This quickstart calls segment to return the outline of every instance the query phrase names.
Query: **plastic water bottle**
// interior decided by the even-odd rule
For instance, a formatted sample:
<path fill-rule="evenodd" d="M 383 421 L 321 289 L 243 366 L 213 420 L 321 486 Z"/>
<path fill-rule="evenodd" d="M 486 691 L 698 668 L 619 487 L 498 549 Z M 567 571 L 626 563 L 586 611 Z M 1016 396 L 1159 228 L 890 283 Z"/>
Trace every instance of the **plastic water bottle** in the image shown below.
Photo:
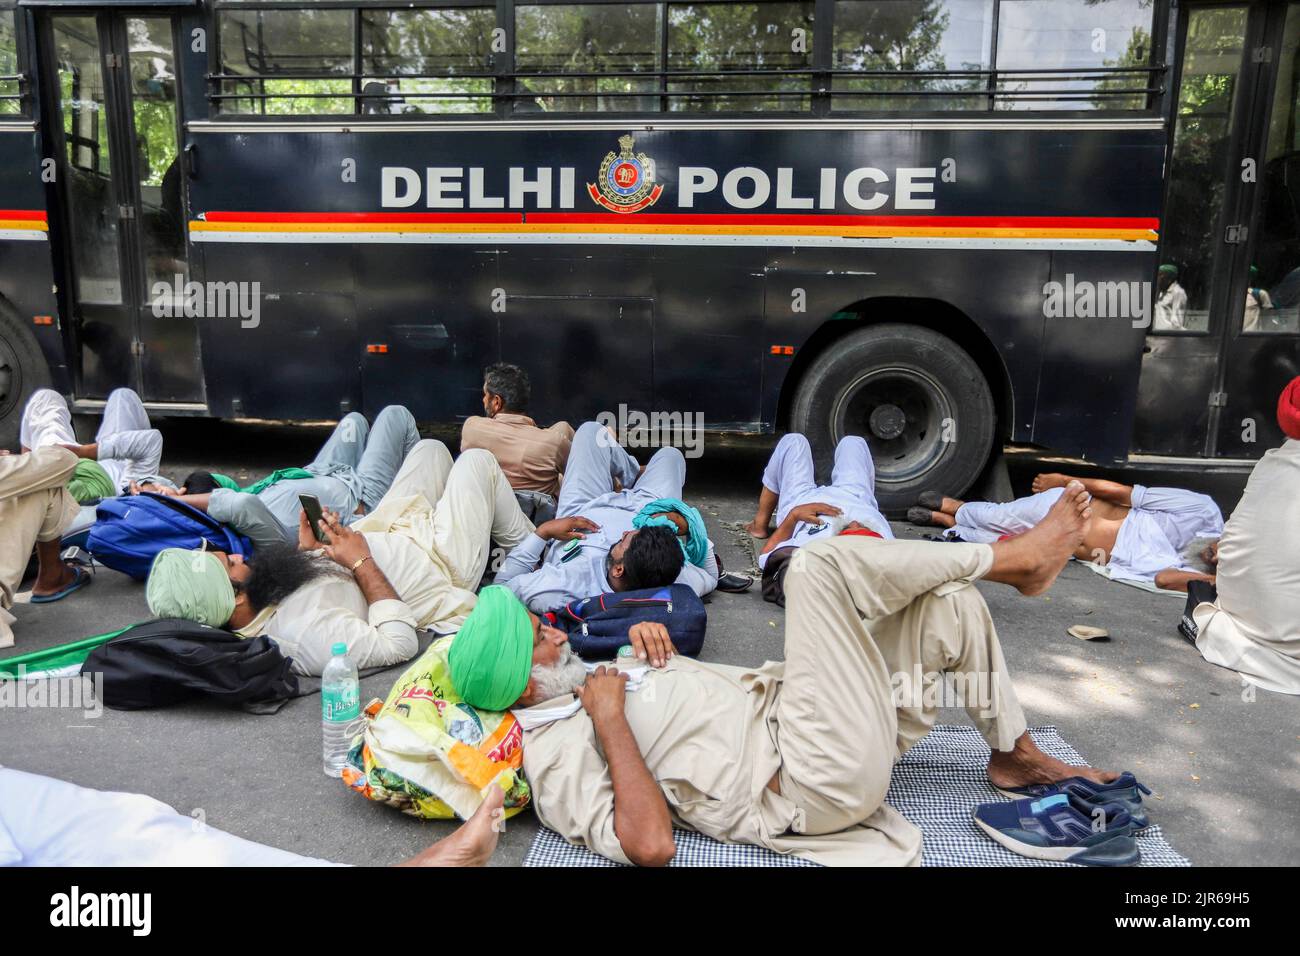
<path fill-rule="evenodd" d="M 331 658 L 323 670 L 321 691 L 323 744 L 323 764 L 325 774 L 332 777 L 341 776 L 360 715 L 358 670 L 348 657 L 346 644 L 340 642 L 333 645 Z"/>

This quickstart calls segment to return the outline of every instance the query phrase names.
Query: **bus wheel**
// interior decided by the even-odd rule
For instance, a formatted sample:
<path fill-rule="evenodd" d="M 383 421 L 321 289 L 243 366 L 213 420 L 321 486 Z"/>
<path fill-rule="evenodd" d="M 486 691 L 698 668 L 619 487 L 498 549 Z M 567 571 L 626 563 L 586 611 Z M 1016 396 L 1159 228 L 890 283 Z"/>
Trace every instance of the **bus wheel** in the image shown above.
<path fill-rule="evenodd" d="M 0 302 L 0 448 L 18 449 L 21 416 L 28 398 L 34 390 L 49 385 L 48 367 L 35 338 L 4 305 Z"/>
<path fill-rule="evenodd" d="M 836 341 L 806 369 L 792 405 L 791 429 L 806 434 L 816 454 L 819 473 L 828 477 L 835 444 L 846 436 L 859 435 L 868 439 L 876 469 L 876 493 L 882 512 L 900 517 L 922 491 L 931 490 L 958 497 L 974 483 L 989 458 L 995 434 L 995 407 L 986 379 L 970 356 L 951 340 L 931 330 L 917 326 L 888 324 L 864 328 Z"/>

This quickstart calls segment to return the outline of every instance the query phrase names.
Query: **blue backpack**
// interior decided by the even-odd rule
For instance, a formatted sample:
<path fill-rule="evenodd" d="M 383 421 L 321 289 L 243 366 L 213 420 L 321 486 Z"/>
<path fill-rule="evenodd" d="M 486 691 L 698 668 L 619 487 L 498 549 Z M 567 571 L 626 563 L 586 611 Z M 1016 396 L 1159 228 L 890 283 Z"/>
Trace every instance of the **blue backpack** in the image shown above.
<path fill-rule="evenodd" d="M 572 602 L 545 615 L 548 623 L 567 632 L 574 652 L 587 660 L 609 660 L 616 656 L 620 648 L 628 643 L 628 633 L 633 625 L 643 621 L 658 622 L 665 626 L 678 652 L 690 656 L 696 656 L 702 648 L 707 622 L 707 614 L 703 602 L 687 585 L 675 583 L 667 587 L 607 593 Z"/>
<path fill-rule="evenodd" d="M 88 533 L 86 549 L 99 563 L 142 581 L 146 579 L 154 559 L 159 552 L 167 548 L 199 549 L 207 542 L 208 549 L 250 557 L 254 551 L 250 541 L 198 509 L 170 497 L 151 493 L 103 499 L 96 508 L 97 520 Z"/>

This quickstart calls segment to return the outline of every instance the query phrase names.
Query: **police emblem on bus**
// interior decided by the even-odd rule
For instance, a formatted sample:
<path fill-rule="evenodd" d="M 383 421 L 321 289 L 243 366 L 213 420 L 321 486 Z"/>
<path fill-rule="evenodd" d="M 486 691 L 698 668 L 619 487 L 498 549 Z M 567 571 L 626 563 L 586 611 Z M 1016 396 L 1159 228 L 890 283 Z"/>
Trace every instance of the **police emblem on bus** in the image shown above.
<path fill-rule="evenodd" d="M 661 195 L 663 186 L 654 182 L 654 163 L 645 152 L 633 154 L 634 137 L 629 134 L 619 138 L 620 153 L 609 152 L 602 162 L 596 183 L 588 183 L 587 188 L 592 200 L 609 211 L 622 214 L 634 213 L 653 205 Z"/>

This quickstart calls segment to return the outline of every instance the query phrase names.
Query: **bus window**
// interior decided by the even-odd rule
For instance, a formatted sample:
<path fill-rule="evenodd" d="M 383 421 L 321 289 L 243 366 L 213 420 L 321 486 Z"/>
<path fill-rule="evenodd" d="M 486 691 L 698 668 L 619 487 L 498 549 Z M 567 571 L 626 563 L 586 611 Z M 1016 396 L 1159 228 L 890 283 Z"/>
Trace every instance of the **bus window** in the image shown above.
<path fill-rule="evenodd" d="M 73 259 L 78 263 L 75 291 L 78 304 L 115 305 L 123 303 L 119 262 L 118 209 L 109 172 L 109 131 L 97 25 L 94 16 L 54 17 L 52 28 L 58 73 L 63 129 L 68 162 L 66 185 Z"/>
<path fill-rule="evenodd" d="M 186 273 L 181 174 L 177 141 L 176 88 L 171 20 L 165 17 L 132 17 L 125 21 L 127 35 L 133 118 L 136 134 L 138 187 L 141 201 L 140 228 L 143 243 L 146 287 L 151 289 L 156 281 L 171 282 L 173 276 Z"/>
<path fill-rule="evenodd" d="M 218 102 L 222 113 L 293 114 L 325 114 L 352 113 L 353 33 L 354 10 L 334 9 L 249 10 L 224 8 L 216 12 L 222 72 Z M 239 79 L 239 75 L 257 77 L 251 80 Z"/>
<path fill-rule="evenodd" d="M 23 109 L 20 88 L 15 23 L 15 11 L 11 9 L 0 9 L 0 116 L 21 114 Z"/>
<path fill-rule="evenodd" d="M 494 7 L 456 8 L 361 11 L 361 54 L 362 78 L 360 112 L 367 114 L 481 113 L 492 112 L 491 42 L 497 19 Z"/>
<path fill-rule="evenodd" d="M 690 78 L 673 77 L 668 81 L 669 109 L 679 111 L 744 112 L 763 110 L 806 111 L 810 108 L 814 2 L 668 4 L 667 70 L 694 73 Z M 745 76 L 743 71 L 783 71 L 775 75 Z M 727 71 L 741 71 L 741 75 L 727 75 Z"/>
<path fill-rule="evenodd" d="M 1238 76 L 1245 42 L 1247 7 L 1239 6 L 1215 8 L 1194 8 L 1188 21 L 1177 114 L 1171 152 L 1152 332 L 1204 332 L 1208 330 L 1216 255 L 1221 244 L 1219 231 L 1225 191 L 1224 172 L 1233 125 Z"/>
<path fill-rule="evenodd" d="M 633 94 L 659 91 L 659 79 L 638 74 L 658 70 L 661 4 L 550 4 L 515 6 L 517 90 L 538 95 L 515 99 L 514 112 L 656 111 L 659 97 Z"/>
<path fill-rule="evenodd" d="M 834 110 L 870 111 L 908 111 L 988 109 L 988 74 L 961 75 L 958 71 L 990 70 L 994 0 L 837 0 L 834 9 L 833 68 Z M 934 76 L 866 77 L 844 76 L 840 71 L 871 72 L 923 71 Z"/>
<path fill-rule="evenodd" d="M 1268 145 L 1260 174 L 1261 194 L 1259 233 L 1243 309 L 1241 331 L 1246 334 L 1295 334 L 1300 332 L 1300 129 L 1297 125 L 1300 95 L 1300 3 L 1288 6 L 1268 134 Z"/>
<path fill-rule="evenodd" d="M 997 27 L 996 70 L 1017 72 L 1015 77 L 998 77 L 996 107 L 1008 110 L 1141 110 L 1147 107 L 1151 74 L 1140 69 L 1151 65 L 1154 0 L 1000 0 Z M 1067 70 L 1075 72 L 1035 74 L 1034 70 Z M 1099 75 L 1098 70 L 1125 70 L 1131 71 Z"/>

